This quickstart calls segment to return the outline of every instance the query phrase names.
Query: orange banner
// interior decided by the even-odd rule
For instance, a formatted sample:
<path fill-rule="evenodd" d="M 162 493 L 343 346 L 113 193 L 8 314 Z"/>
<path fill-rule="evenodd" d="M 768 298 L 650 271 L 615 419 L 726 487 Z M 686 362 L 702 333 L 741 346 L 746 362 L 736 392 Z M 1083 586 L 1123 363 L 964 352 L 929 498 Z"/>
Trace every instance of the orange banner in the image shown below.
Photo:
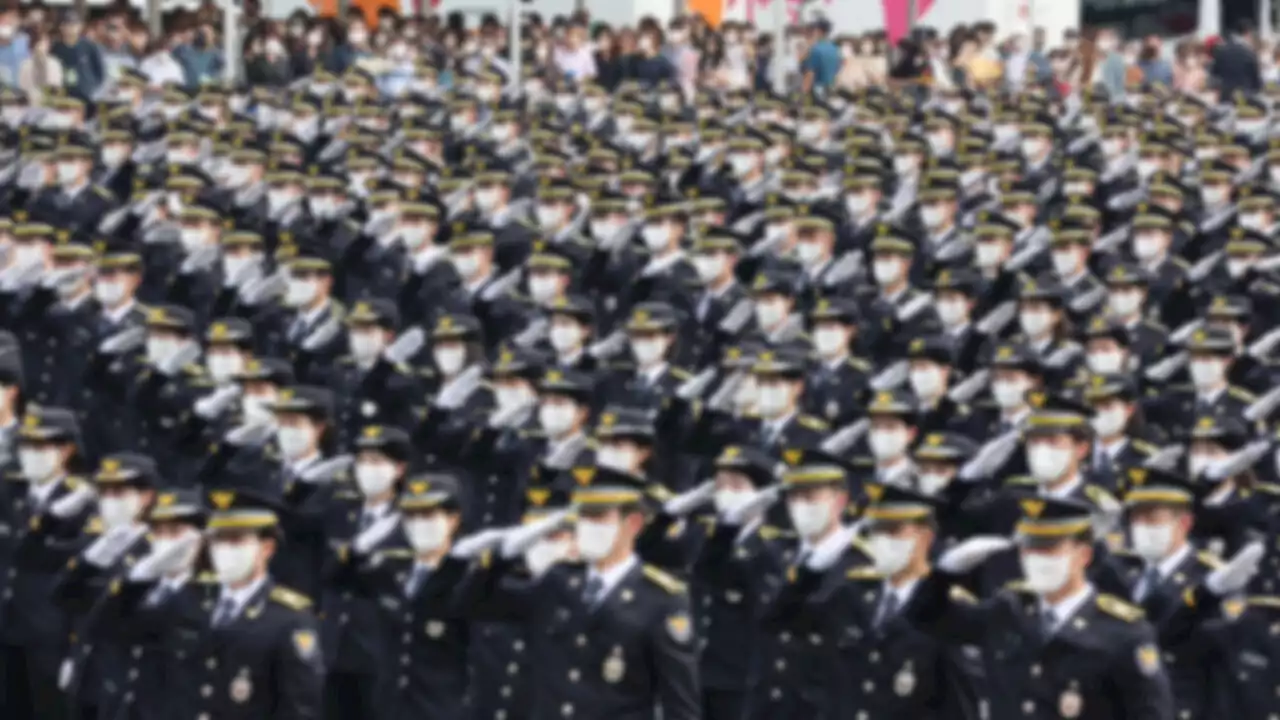
<path fill-rule="evenodd" d="M 711 27 L 718 28 L 723 18 L 724 4 L 724 0 L 686 0 L 686 9 L 689 14 L 701 14 Z"/>

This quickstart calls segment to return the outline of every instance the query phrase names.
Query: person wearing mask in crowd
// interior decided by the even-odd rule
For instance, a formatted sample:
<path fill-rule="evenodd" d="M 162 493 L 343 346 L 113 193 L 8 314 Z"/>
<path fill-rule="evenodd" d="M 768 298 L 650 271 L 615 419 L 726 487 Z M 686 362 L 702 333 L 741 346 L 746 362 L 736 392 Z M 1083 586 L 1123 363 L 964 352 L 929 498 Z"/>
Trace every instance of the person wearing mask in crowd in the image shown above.
<path fill-rule="evenodd" d="M 274 87 L 282 87 L 292 81 L 292 67 L 283 40 L 273 33 L 250 43 L 250 57 L 246 65 L 246 74 L 252 83 Z"/>
<path fill-rule="evenodd" d="M 1180 42 L 1175 51 L 1175 63 L 1173 67 L 1174 88 L 1183 92 L 1200 93 L 1205 89 L 1208 77 L 1205 62 L 1203 46 L 1198 42 L 1191 40 Z"/>
<path fill-rule="evenodd" d="M 73 96 L 84 101 L 92 100 L 104 81 L 105 73 L 99 48 L 96 44 L 83 35 L 83 24 L 81 18 L 72 10 L 63 15 L 58 25 L 59 39 L 53 46 L 51 51 L 61 64 L 64 71 L 63 78 L 67 91 Z"/>
<path fill-rule="evenodd" d="M 842 60 L 840 51 L 830 39 L 831 24 L 824 18 L 819 18 L 813 22 L 809 30 L 811 45 L 801 65 L 803 76 L 803 90 L 805 94 L 815 93 L 824 94 L 832 88 L 841 67 Z"/>
<path fill-rule="evenodd" d="M 610 91 L 614 90 L 624 79 L 625 67 L 619 42 L 615 37 L 611 28 L 604 26 L 596 30 L 594 45 L 594 61 L 597 71 L 597 82 L 603 87 Z"/>
<path fill-rule="evenodd" d="M 362 18 L 356 17 L 351 20 L 346 29 L 345 36 L 339 41 L 325 54 L 323 62 L 325 69 L 334 74 L 342 74 L 354 65 L 357 59 L 368 56 L 370 52 L 370 38 L 368 28 Z"/>
<path fill-rule="evenodd" d="M 184 42 L 174 49 L 174 54 L 183 67 L 186 75 L 186 88 L 194 90 L 208 83 L 215 82 L 221 78 L 223 63 L 220 45 L 214 28 L 208 24 L 202 24 L 195 31 L 193 38 L 188 42 Z"/>
<path fill-rule="evenodd" d="M 1148 36 L 1145 40 L 1140 51 L 1138 61 L 1138 67 L 1145 83 L 1162 85 L 1166 87 L 1171 87 L 1173 83 L 1173 73 L 1172 66 L 1162 55 L 1162 44 L 1160 38 L 1153 36 Z"/>
<path fill-rule="evenodd" d="M 1091 78 L 1091 82 L 1099 82 L 1105 87 L 1112 97 L 1119 97 L 1124 93 L 1126 82 L 1126 63 L 1125 58 L 1121 51 L 1119 39 L 1113 30 L 1104 30 L 1099 32 L 1096 41 L 1098 60 L 1095 70 L 1096 77 Z"/>
<path fill-rule="evenodd" d="M 631 67 L 631 75 L 629 79 L 634 79 L 646 85 L 656 85 L 675 78 L 677 73 L 667 57 L 659 53 L 662 42 L 662 31 L 656 27 L 641 33 L 637 45 L 637 53 Z"/>
<path fill-rule="evenodd" d="M 23 63 L 18 74 L 18 85 L 27 95 L 30 102 L 34 105 L 42 105 L 45 94 L 50 91 L 58 91 L 64 87 L 64 70 L 62 64 L 56 55 L 51 53 L 49 36 L 42 30 L 36 30 L 30 35 L 31 43 L 31 55 Z"/>
<path fill-rule="evenodd" d="M 127 19 L 120 15 L 112 14 L 105 19 L 100 26 L 96 39 L 100 58 L 102 63 L 104 82 L 114 83 L 122 77 L 126 69 L 137 69 L 137 60 L 130 51 L 128 43 Z"/>
<path fill-rule="evenodd" d="M 596 78 L 597 70 L 593 51 L 586 41 L 588 31 L 584 25 L 574 24 L 565 31 L 564 43 L 555 50 L 553 57 L 554 66 L 561 76 L 574 82 L 586 82 Z"/>
<path fill-rule="evenodd" d="M 1238 25 L 1235 32 L 1228 41 L 1217 44 L 1212 51 L 1211 73 L 1218 83 L 1221 95 L 1225 97 L 1240 91 L 1247 93 L 1258 92 L 1261 88 L 1261 71 L 1258 57 L 1253 47 L 1254 41 L 1253 24 L 1246 20 Z"/>
<path fill-rule="evenodd" d="M 183 42 L 186 33 L 179 32 L 170 34 L 164 38 L 151 44 L 139 69 L 147 78 L 150 85 L 158 87 L 169 85 L 183 85 L 186 81 L 186 72 L 182 65 L 175 56 L 173 50 Z"/>
<path fill-rule="evenodd" d="M 15 1 L 0 7 L 0 84 L 13 85 L 17 83 L 22 65 L 31 55 L 30 41 L 28 35 L 19 28 L 18 6 Z"/>
<path fill-rule="evenodd" d="M 688 26 L 682 20 L 676 20 L 670 27 L 667 36 L 667 44 L 663 52 L 674 69 L 678 84 L 687 95 L 692 93 L 699 74 L 700 59 L 698 51 L 693 48 L 690 41 L 690 34 Z"/>

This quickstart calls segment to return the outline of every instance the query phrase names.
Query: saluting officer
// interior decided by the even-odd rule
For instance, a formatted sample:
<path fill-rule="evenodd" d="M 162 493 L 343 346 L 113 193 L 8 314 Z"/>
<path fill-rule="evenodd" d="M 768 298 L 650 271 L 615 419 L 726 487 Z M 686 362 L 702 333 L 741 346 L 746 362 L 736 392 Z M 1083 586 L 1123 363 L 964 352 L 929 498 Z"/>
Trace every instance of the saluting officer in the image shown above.
<path fill-rule="evenodd" d="M 200 699 L 186 709 L 198 718 L 229 718 L 285 720 L 315 720 L 321 716 L 324 671 L 316 624 L 310 600 L 296 591 L 275 583 L 266 570 L 282 538 L 278 516 L 266 499 L 245 491 L 219 490 L 209 494 L 214 509 L 208 521 L 208 552 L 220 589 L 200 650 L 206 659 L 200 682 Z"/>
<path fill-rule="evenodd" d="M 1085 574 L 1093 558 L 1093 507 L 1077 500 L 1047 496 L 1023 498 L 1015 537 L 973 536 L 941 556 L 932 575 L 920 583 L 906 607 L 907 618 L 944 643 L 980 645 L 991 670 L 985 694 L 993 717 L 1122 719 L 1127 720 L 1170 720 L 1173 716 L 1171 692 L 1152 626 L 1143 619 L 1143 610 L 1117 597 L 1099 592 Z M 992 555 L 1016 545 L 1024 579 L 1005 588 L 989 600 L 980 603 L 961 585 L 964 578 Z"/>

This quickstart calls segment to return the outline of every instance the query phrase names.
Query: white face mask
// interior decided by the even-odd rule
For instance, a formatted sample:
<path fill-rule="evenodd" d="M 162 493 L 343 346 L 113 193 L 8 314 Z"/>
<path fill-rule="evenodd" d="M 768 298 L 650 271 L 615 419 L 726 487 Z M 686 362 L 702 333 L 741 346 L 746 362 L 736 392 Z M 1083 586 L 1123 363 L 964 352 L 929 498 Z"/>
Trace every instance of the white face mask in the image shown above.
<path fill-rule="evenodd" d="M 18 454 L 19 464 L 23 475 L 30 483 L 42 484 L 53 479 L 60 468 L 60 456 L 57 450 L 37 450 L 24 448 L 19 450 Z"/>
<path fill-rule="evenodd" d="M 578 519 L 575 528 L 575 534 L 580 555 L 589 562 L 593 562 L 601 560 L 609 555 L 613 548 L 619 533 L 619 526 L 614 523 L 583 519 Z"/>
<path fill-rule="evenodd" d="M 851 215 L 856 216 L 862 216 L 868 213 L 872 208 L 871 197 L 863 195 L 852 195 L 845 198 L 846 208 Z"/>
<path fill-rule="evenodd" d="M 666 349 L 666 341 L 661 339 L 645 339 L 643 340 L 633 340 L 630 344 L 632 355 L 641 366 L 649 366 L 659 363 L 663 360 Z"/>
<path fill-rule="evenodd" d="M 815 330 L 812 337 L 815 349 L 823 358 L 831 358 L 841 355 L 847 351 L 848 345 L 848 333 L 840 327 L 822 327 Z"/>
<path fill-rule="evenodd" d="M 752 490 L 726 489 L 717 489 L 713 496 L 713 502 L 717 512 L 722 516 L 728 515 L 743 507 L 754 498 L 755 494 Z"/>
<path fill-rule="evenodd" d="M 309 429 L 297 427 L 284 426 L 277 428 L 276 433 L 277 442 L 286 459 L 293 460 L 300 458 L 311 451 L 314 445 L 312 433 Z"/>
<path fill-rule="evenodd" d="M 412 250 L 416 250 L 424 245 L 428 239 L 430 228 L 422 225 L 413 225 L 400 228 L 399 233 L 400 238 L 408 249 Z"/>
<path fill-rule="evenodd" d="M 244 364 L 242 356 L 236 353 L 219 352 L 206 355 L 206 367 L 215 384 L 224 385 L 230 382 L 235 374 L 242 370 Z"/>
<path fill-rule="evenodd" d="M 1246 229 L 1258 231 L 1265 230 L 1266 220 L 1266 215 L 1259 213 L 1240 214 L 1238 220 L 1238 224 L 1242 227 Z"/>
<path fill-rule="evenodd" d="M 1215 186 L 1202 188 L 1201 193 L 1203 203 L 1211 207 L 1224 204 L 1229 198 L 1229 192 L 1226 188 Z"/>
<path fill-rule="evenodd" d="M 274 402 L 275 398 L 271 396 L 244 396 L 241 401 L 241 409 L 245 417 L 246 422 L 253 423 L 259 423 L 273 419 L 273 414 L 269 407 Z"/>
<path fill-rule="evenodd" d="M 555 230 L 561 225 L 563 217 L 561 210 L 558 206 L 539 206 L 536 211 L 536 215 L 539 226 L 544 230 Z"/>
<path fill-rule="evenodd" d="M 940 229 L 946 221 L 946 216 L 945 212 L 942 208 L 934 206 L 926 206 L 921 208 L 920 212 L 921 220 L 925 227 L 931 231 Z"/>
<path fill-rule="evenodd" d="M 1133 242 L 1133 250 L 1135 257 L 1141 261 L 1148 262 L 1158 257 L 1164 249 L 1165 243 L 1162 235 L 1148 235 L 1135 235 Z"/>
<path fill-rule="evenodd" d="M 529 277 L 528 286 L 530 297 L 536 302 L 545 304 L 556 298 L 559 293 L 559 278 L 553 275 L 540 274 Z"/>
<path fill-rule="evenodd" d="M 944 134 L 931 134 L 927 136 L 927 141 L 932 152 L 936 155 L 946 155 L 950 153 L 951 147 L 949 136 Z"/>
<path fill-rule="evenodd" d="M 1047 484 L 1061 479 L 1068 469 L 1074 453 L 1073 448 L 1061 448 L 1043 443 L 1036 443 L 1026 446 L 1026 459 L 1030 474 L 1038 482 Z"/>
<path fill-rule="evenodd" d="M 1115 407 L 1097 412 L 1091 422 L 1096 433 L 1101 437 L 1107 438 L 1116 436 L 1123 433 L 1127 423 L 1127 417 L 1125 411 L 1122 407 Z"/>
<path fill-rule="evenodd" d="M 635 454 L 629 449 L 606 445 L 602 445 L 597 448 L 596 455 L 596 461 L 600 466 L 611 469 L 629 472 L 633 471 L 638 464 Z"/>
<path fill-rule="evenodd" d="M 544 404 L 539 407 L 538 414 L 539 423 L 548 434 L 553 437 L 559 437 L 564 435 L 572 429 L 577 416 L 576 409 L 570 405 L 560 404 L 548 405 Z"/>
<path fill-rule="evenodd" d="M 868 443 L 872 454 L 875 459 L 881 461 L 893 459 L 900 457 L 907 446 L 907 436 L 905 432 L 900 430 L 871 430 L 868 435 Z"/>
<path fill-rule="evenodd" d="M 1003 261 L 1005 256 L 1004 249 L 1000 243 L 988 242 L 978 242 L 975 247 L 975 259 L 976 263 L 980 268 L 989 269 L 996 267 Z"/>
<path fill-rule="evenodd" d="M 601 242 L 609 240 L 622 230 L 626 223 L 603 220 L 594 220 L 591 224 L 591 232 L 592 236 L 596 241 Z"/>
<path fill-rule="evenodd" d="M 549 334 L 550 343 L 557 353 L 564 355 L 571 353 L 581 346 L 581 332 L 578 327 L 565 324 L 556 324 L 551 327 Z"/>
<path fill-rule="evenodd" d="M 920 398 L 929 399 L 939 396 L 945 389 L 942 371 L 937 368 L 930 367 L 912 370 L 908 375 L 909 382 L 915 395 Z"/>
<path fill-rule="evenodd" d="M 125 292 L 124 284 L 117 282 L 96 281 L 93 288 L 94 295 L 98 302 L 104 306 L 109 308 L 117 306 L 124 298 Z"/>
<path fill-rule="evenodd" d="M 1124 357 L 1122 353 L 1116 352 L 1099 352 L 1086 355 L 1086 364 L 1091 372 L 1098 374 L 1114 374 L 1122 371 L 1124 364 Z"/>
<path fill-rule="evenodd" d="M 457 347 L 436 348 L 431 354 L 438 369 L 446 376 L 453 376 L 460 372 L 464 366 L 466 359 L 466 353 L 465 349 Z"/>
<path fill-rule="evenodd" d="M 1032 159 L 1041 157 L 1044 154 L 1045 144 L 1041 139 L 1023 139 L 1020 144 L 1022 154 L 1025 158 Z"/>
<path fill-rule="evenodd" d="M 536 577 L 541 575 L 554 564 L 568 558 L 570 551 L 570 542 L 563 540 L 554 540 L 540 539 L 531 546 L 524 554 L 524 561 L 531 574 Z"/>
<path fill-rule="evenodd" d="M 180 343 L 174 341 L 167 338 L 148 337 L 145 344 L 147 360 L 154 365 L 164 364 L 172 355 L 178 351 Z"/>
<path fill-rule="evenodd" d="M 1210 388 L 1216 386 L 1223 380 L 1224 370 L 1221 363 L 1215 360 L 1194 360 L 1189 363 L 1189 370 L 1193 384 L 1198 388 Z"/>
<path fill-rule="evenodd" d="M 1143 297 L 1142 292 L 1124 291 L 1114 291 L 1109 296 L 1108 303 L 1112 314 L 1118 317 L 1128 317 L 1141 312 Z"/>
<path fill-rule="evenodd" d="M 135 493 L 127 493 L 121 496 L 101 497 L 98 502 L 98 510 L 105 529 L 110 530 L 132 524 L 136 519 L 141 508 L 140 498 Z"/>
<path fill-rule="evenodd" d="M 878 285 L 884 286 L 896 284 L 901 278 L 902 272 L 902 266 L 901 262 L 895 259 L 875 259 L 872 265 L 873 277 Z"/>
<path fill-rule="evenodd" d="M 475 204 L 480 211 L 487 213 L 491 212 L 497 207 L 500 200 L 500 195 L 498 189 L 485 189 L 474 192 L 474 200 Z"/>
<path fill-rule="evenodd" d="M 906 538 L 899 538 L 883 534 L 872 534 L 868 540 L 869 548 L 874 567 L 877 573 L 887 576 L 892 576 L 897 574 L 907 567 L 913 556 L 917 542 L 914 537 Z"/>
<path fill-rule="evenodd" d="M 283 301 L 286 306 L 293 308 L 298 308 L 308 305 L 313 302 L 318 292 L 316 281 L 294 278 L 290 277 L 287 281 L 286 293 Z"/>
<path fill-rule="evenodd" d="M 1125 151 L 1122 140 L 1113 139 L 1111 140 L 1104 140 L 1101 144 L 1102 151 L 1106 158 L 1111 159 L 1116 159 Z"/>
<path fill-rule="evenodd" d="M 992 396 L 997 406 L 1006 410 L 1020 407 L 1024 402 L 1027 389 L 1023 383 L 1015 381 L 996 381 L 991 384 Z"/>
<path fill-rule="evenodd" d="M 64 186 L 71 186 L 80 180 L 80 168 L 78 163 L 59 163 L 56 170 L 58 182 Z"/>
<path fill-rule="evenodd" d="M 356 463 L 354 473 L 356 482 L 362 494 L 367 498 L 381 496 L 391 489 L 396 477 L 396 469 L 392 464 L 384 462 L 372 462 L 366 461 Z"/>
<path fill-rule="evenodd" d="M 1228 275 L 1233 279 L 1238 279 L 1244 276 L 1250 269 L 1252 265 L 1252 259 L 1248 258 L 1228 258 L 1225 265 Z"/>
<path fill-rule="evenodd" d="M 774 418 L 784 415 L 790 408 L 790 390 L 784 385 L 770 384 L 758 387 L 757 401 L 761 415 L 767 418 Z"/>
<path fill-rule="evenodd" d="M 1024 311 L 1019 314 L 1019 323 L 1022 330 L 1026 335 L 1032 338 L 1039 338 L 1045 335 L 1051 331 L 1052 316 L 1049 312 L 1041 311 Z"/>
<path fill-rule="evenodd" d="M 651 252 L 658 252 L 664 250 L 668 247 L 671 235 L 670 230 L 666 225 L 650 225 L 644 227 L 641 234 L 645 245 Z"/>
<path fill-rule="evenodd" d="M 756 304 L 755 309 L 755 313 L 758 323 L 761 328 L 770 329 L 775 327 L 785 320 L 787 313 L 786 303 L 774 301 L 772 302 L 761 302 Z"/>
<path fill-rule="evenodd" d="M 1069 580 L 1070 572 L 1070 557 L 1037 553 L 1021 553 L 1020 560 L 1026 586 L 1031 592 L 1041 595 L 1053 594 L 1062 588 Z"/>
<path fill-rule="evenodd" d="M 403 523 L 403 528 L 409 543 L 417 554 L 427 554 L 436 552 L 443 548 L 448 540 L 448 527 L 446 518 L 439 514 L 426 518 L 406 518 Z"/>
<path fill-rule="evenodd" d="M 212 565 L 220 583 L 228 585 L 240 584 L 251 577 L 256 568 L 260 545 L 256 542 L 229 543 L 215 542 L 209 546 L 209 554 Z"/>
<path fill-rule="evenodd" d="M 470 280 L 476 277 L 480 270 L 480 261 L 479 257 L 472 253 L 466 253 L 450 256 L 450 260 L 458 274 L 465 280 Z"/>
<path fill-rule="evenodd" d="M 495 387 L 494 396 L 499 411 L 504 411 L 528 405 L 533 398 L 531 393 L 524 386 L 510 385 L 500 385 Z"/>
<path fill-rule="evenodd" d="M 1221 456 L 1214 454 L 1200 454 L 1188 454 L 1188 471 L 1193 479 L 1199 479 L 1200 475 L 1208 468 L 1215 463 L 1221 461 Z"/>
<path fill-rule="evenodd" d="M 1136 170 L 1141 179 L 1145 181 L 1150 178 L 1160 170 L 1160 164 L 1158 161 L 1140 160 L 1136 164 Z"/>
<path fill-rule="evenodd" d="M 787 503 L 788 513 L 793 526 L 802 539 L 811 539 L 818 536 L 827 529 L 831 518 L 831 507 L 824 501 L 812 501 L 792 500 Z"/>
<path fill-rule="evenodd" d="M 919 491 L 924 494 L 931 496 L 936 495 L 946 488 L 951 483 L 951 476 L 945 474 L 921 472 L 917 476 L 916 481 Z"/>
<path fill-rule="evenodd" d="M 811 267 L 815 266 L 826 259 L 825 247 L 815 243 L 801 242 L 796 245 L 795 250 L 797 259 L 806 267 Z"/>
<path fill-rule="evenodd" d="M 1130 533 L 1132 549 L 1140 557 L 1150 563 L 1155 563 L 1166 558 L 1174 542 L 1174 527 L 1169 524 L 1132 523 L 1130 527 Z"/>
<path fill-rule="evenodd" d="M 698 275 L 702 282 L 709 283 L 720 277 L 723 271 L 725 263 L 725 257 L 718 255 L 700 255 L 693 258 L 693 263 Z"/>
<path fill-rule="evenodd" d="M 728 157 L 728 163 L 734 175 L 740 178 L 746 176 L 754 170 L 756 165 L 756 161 L 754 157 L 749 155 L 733 155 Z"/>
<path fill-rule="evenodd" d="M 1079 265 L 1077 254 L 1073 251 L 1069 251 L 1052 252 L 1051 257 L 1054 270 L 1057 275 L 1064 278 L 1073 276 L 1077 271 Z"/>
<path fill-rule="evenodd" d="M 968 320 L 968 308 L 964 300 L 950 300 L 940 300 L 935 303 L 935 309 L 941 322 L 948 327 L 959 326 Z"/>
<path fill-rule="evenodd" d="M 352 332 L 349 337 L 349 343 L 352 354 L 356 361 L 363 364 L 374 360 L 382 350 L 383 339 L 379 331 L 372 332 Z"/>

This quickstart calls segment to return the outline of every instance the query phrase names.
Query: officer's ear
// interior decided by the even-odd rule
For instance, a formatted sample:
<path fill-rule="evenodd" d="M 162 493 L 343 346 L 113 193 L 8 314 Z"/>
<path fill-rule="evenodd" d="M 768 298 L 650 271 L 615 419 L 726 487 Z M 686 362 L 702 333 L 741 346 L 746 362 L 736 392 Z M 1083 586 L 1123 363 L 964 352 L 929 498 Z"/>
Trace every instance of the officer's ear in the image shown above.
<path fill-rule="evenodd" d="M 1075 448 L 1075 452 L 1077 460 L 1082 462 L 1090 456 L 1091 444 L 1087 437 L 1079 437 L 1074 442 Z"/>

